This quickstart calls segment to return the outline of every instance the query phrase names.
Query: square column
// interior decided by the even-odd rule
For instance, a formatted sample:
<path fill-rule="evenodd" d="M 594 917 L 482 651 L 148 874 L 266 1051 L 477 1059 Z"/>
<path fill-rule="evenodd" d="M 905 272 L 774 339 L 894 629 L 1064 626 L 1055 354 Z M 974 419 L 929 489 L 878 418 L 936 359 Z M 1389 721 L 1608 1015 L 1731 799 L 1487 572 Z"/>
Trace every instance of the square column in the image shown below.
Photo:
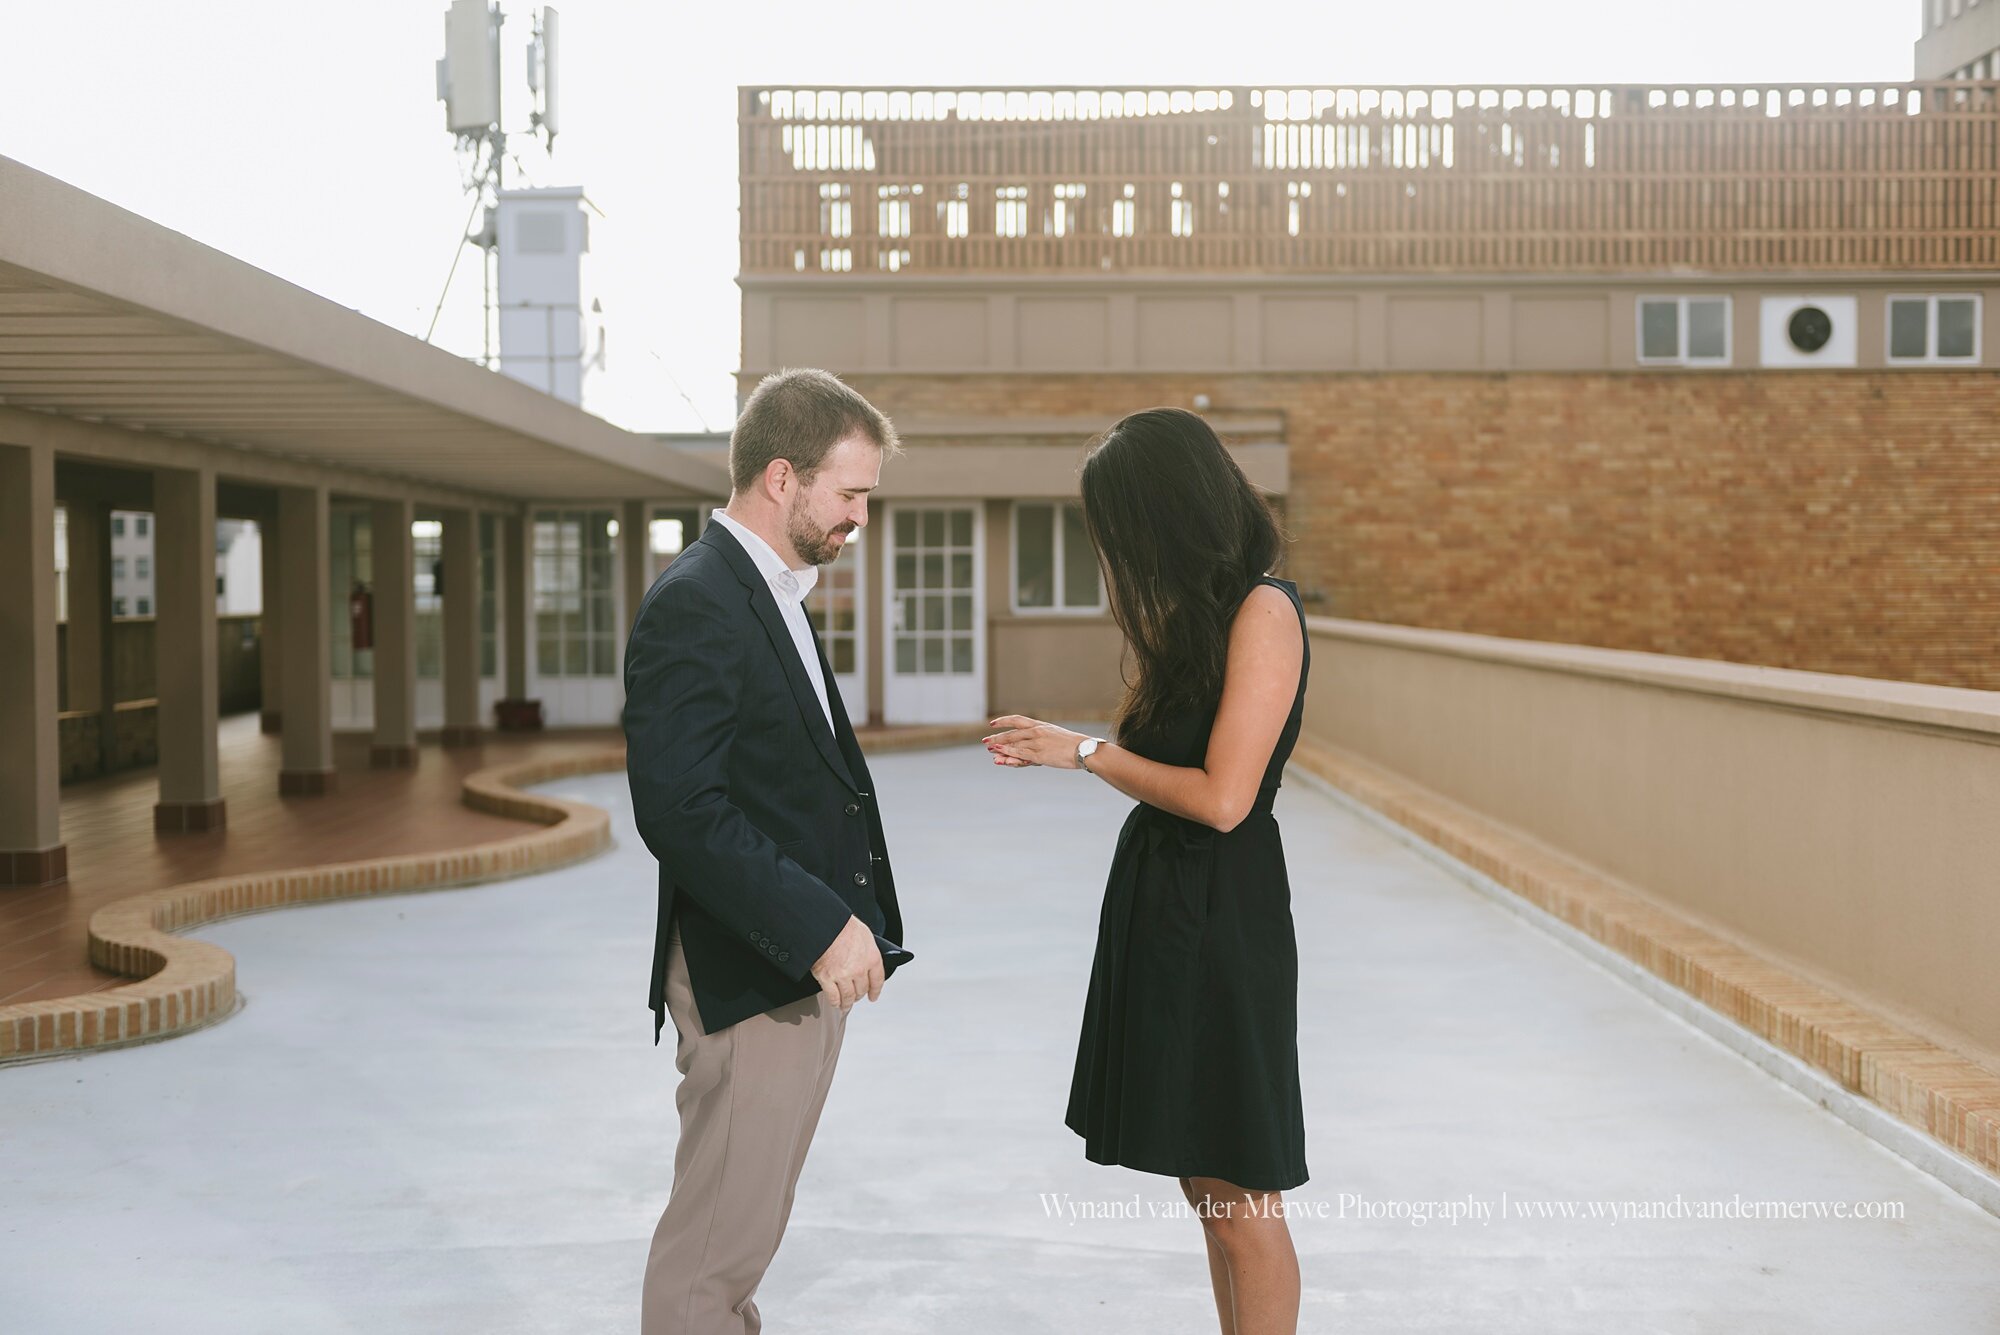
<path fill-rule="evenodd" d="M 280 487 L 276 544 L 281 548 L 279 598 L 285 610 L 280 635 L 282 736 L 279 790 L 282 795 L 317 796 L 333 788 L 335 770 L 332 745 L 329 616 L 329 497 L 324 486 Z"/>
<path fill-rule="evenodd" d="M 95 501 L 90 505 L 96 516 L 101 539 L 95 576 L 100 634 L 99 653 L 99 679 L 102 685 L 98 700 L 99 774 L 107 774 L 119 767 L 121 754 L 118 709 L 120 694 L 113 613 L 114 585 L 111 545 L 113 502 Z M 72 593 L 75 578 L 72 574 Z"/>
<path fill-rule="evenodd" d="M 0 737 L 7 737 L 5 762 L 0 764 L 0 885 L 44 886 L 67 880 L 66 848 L 60 837 L 56 582 L 54 555 L 54 452 L 46 446 L 0 446 L 0 569 L 9 573 L 0 583 Z"/>
<path fill-rule="evenodd" d="M 68 591 L 68 680 L 70 712 L 94 714 L 98 728 L 96 764 L 80 773 L 107 773 L 112 761 L 115 714 L 108 696 L 112 679 L 109 559 L 109 506 L 87 494 L 66 500 L 69 562 Z"/>
<path fill-rule="evenodd" d="M 274 504 L 259 515 L 261 545 L 260 558 L 262 597 L 259 631 L 260 699 L 260 733 L 277 734 L 282 731 L 282 634 L 280 621 L 282 614 L 280 548 L 276 535 L 276 508 Z"/>
<path fill-rule="evenodd" d="M 448 509 L 441 512 L 442 624 L 444 719 L 441 741 L 445 747 L 476 746 L 482 741 L 482 724 L 479 705 L 480 657 L 478 513 L 468 509 Z"/>
<path fill-rule="evenodd" d="M 101 569 L 109 559 L 108 509 L 93 500 L 85 498 L 61 498 L 67 513 L 67 539 L 69 560 L 67 633 L 68 637 L 68 709 L 72 712 L 98 711 L 104 686 L 102 640 L 109 634 L 108 609 L 100 587 Z"/>
<path fill-rule="evenodd" d="M 216 614 L 215 477 L 211 469 L 158 469 L 154 470 L 157 719 L 159 799 L 154 808 L 156 833 L 182 833 L 221 829 L 226 823 L 226 807 L 219 790 L 218 747 L 218 652 Z"/>
<path fill-rule="evenodd" d="M 416 664 L 414 576 L 413 504 L 407 500 L 376 500 L 372 505 L 374 673 L 374 732 L 369 761 L 374 768 L 410 768 L 417 763 L 415 728 Z"/>
<path fill-rule="evenodd" d="M 505 515 L 502 526 L 500 593 L 503 607 L 504 681 L 503 704 L 522 701 L 527 697 L 526 672 L 530 639 L 529 614 L 529 593 L 532 565 L 530 546 L 532 523 L 527 513 L 519 512 Z M 509 726 L 503 708 L 501 727 Z"/>

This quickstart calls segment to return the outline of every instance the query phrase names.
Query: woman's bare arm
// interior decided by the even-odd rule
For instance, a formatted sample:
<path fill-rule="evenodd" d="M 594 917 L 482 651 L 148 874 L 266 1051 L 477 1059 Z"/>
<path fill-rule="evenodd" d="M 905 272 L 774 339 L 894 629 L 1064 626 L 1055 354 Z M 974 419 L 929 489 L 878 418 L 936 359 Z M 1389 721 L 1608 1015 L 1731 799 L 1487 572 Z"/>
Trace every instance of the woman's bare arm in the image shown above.
<path fill-rule="evenodd" d="M 1227 832 L 1247 816 L 1296 696 L 1304 649 L 1295 608 L 1284 591 L 1262 582 L 1249 592 L 1231 623 L 1223 688 L 1203 765 L 1185 768 L 1156 762 L 1109 742 L 1100 745 L 1089 758 L 1088 769 L 1130 797 Z M 1010 730 L 986 739 L 997 758 L 1075 769 L 1075 745 L 1084 735 L 1015 714 L 993 720 Z"/>

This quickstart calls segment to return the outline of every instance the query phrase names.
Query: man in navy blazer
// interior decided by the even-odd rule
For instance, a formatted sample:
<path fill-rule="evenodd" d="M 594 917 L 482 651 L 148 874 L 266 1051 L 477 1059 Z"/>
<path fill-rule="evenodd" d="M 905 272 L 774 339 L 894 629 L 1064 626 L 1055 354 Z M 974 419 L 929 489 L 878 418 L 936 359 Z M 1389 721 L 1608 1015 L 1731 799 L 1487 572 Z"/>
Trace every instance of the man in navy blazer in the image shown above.
<path fill-rule="evenodd" d="M 645 594 L 624 657 L 627 770 L 637 830 L 660 864 L 651 991 L 656 1044 L 669 1012 L 676 1026 L 680 1132 L 671 1197 L 654 1234 L 641 1296 L 644 1335 L 747 1335 L 761 1325 L 753 1295 L 780 1242 L 799 1175 L 831 1081 L 849 1010 L 862 995 L 873 1001 L 908 952 L 873 783 L 804 603 L 819 571 L 863 525 L 884 457 L 901 453 L 892 425 L 860 395 L 823 370 L 789 370 L 766 377 L 747 401 L 730 440 L 731 499 Z"/>

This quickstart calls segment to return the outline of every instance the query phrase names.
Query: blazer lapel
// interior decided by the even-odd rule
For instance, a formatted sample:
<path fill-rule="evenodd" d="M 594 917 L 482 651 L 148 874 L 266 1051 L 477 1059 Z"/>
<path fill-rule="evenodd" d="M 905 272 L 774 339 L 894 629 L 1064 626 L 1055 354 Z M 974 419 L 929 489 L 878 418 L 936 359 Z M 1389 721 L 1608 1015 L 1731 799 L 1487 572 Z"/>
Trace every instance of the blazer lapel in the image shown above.
<path fill-rule="evenodd" d="M 780 662 L 814 745 L 835 774 L 852 790 L 859 787 L 832 731 L 768 582 L 739 541 L 722 524 L 710 522 L 699 538 L 720 550 L 748 592 L 748 602 L 763 625 Z M 829 672 L 825 678 L 831 710 L 840 711 L 836 684 Z M 817 653 L 817 634 L 812 635 Z"/>

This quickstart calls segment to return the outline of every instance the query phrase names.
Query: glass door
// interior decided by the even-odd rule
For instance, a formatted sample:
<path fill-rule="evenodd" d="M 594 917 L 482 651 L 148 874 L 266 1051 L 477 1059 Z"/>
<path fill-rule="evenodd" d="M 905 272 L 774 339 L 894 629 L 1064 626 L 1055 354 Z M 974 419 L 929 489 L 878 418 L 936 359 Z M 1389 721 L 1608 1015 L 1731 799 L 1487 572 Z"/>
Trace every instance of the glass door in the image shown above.
<path fill-rule="evenodd" d="M 888 614 L 884 617 L 887 646 L 884 705 L 885 721 L 892 723 L 982 722 L 986 705 L 981 511 L 978 503 L 889 506 Z"/>
<path fill-rule="evenodd" d="M 535 510 L 530 529 L 532 583 L 530 616 L 533 634 L 528 667 L 528 695 L 541 700 L 544 720 L 550 726 L 615 725 L 619 720 L 622 685 L 619 651 L 623 641 L 616 574 L 618 531 L 614 511 L 608 507 Z"/>

